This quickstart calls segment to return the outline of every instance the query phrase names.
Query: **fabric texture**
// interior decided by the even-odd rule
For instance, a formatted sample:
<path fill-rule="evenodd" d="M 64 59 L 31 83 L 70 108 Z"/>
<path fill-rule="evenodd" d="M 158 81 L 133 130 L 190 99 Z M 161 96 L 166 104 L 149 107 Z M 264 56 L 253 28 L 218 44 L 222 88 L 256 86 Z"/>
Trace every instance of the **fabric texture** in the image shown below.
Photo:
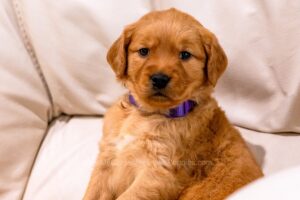
<path fill-rule="evenodd" d="M 299 189 L 300 181 L 300 166 L 298 166 L 281 172 L 266 178 L 262 179 L 250 184 L 247 186 L 236 192 L 227 199 L 230 200 L 264 200 L 268 199 L 277 200 L 287 199 L 292 200 L 296 200 L 300 198 L 300 193 Z"/>
<path fill-rule="evenodd" d="M 24 34 L 18 25 L 17 16 L 13 9 L 12 2 L 8 0 L 1 0 L 0 7 L 0 199 L 7 200 L 15 200 L 20 199 L 24 191 L 34 160 L 47 129 L 48 117 L 50 110 L 50 103 L 43 84 L 35 68 L 33 60 L 33 56 L 29 54 L 28 48 L 24 42 Z"/>
<path fill-rule="evenodd" d="M 31 175 L 26 192 L 24 196 L 24 200 L 81 200 L 85 191 L 87 185 L 98 153 L 98 146 L 101 136 L 103 119 L 99 117 L 77 117 L 61 116 L 52 123 L 47 136 L 41 148 Z"/>

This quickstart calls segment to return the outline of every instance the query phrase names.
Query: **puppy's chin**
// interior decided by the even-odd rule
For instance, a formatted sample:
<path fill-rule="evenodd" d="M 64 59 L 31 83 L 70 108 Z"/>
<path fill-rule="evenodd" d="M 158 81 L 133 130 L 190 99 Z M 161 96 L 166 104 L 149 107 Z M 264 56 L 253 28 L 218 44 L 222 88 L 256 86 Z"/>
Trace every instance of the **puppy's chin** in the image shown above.
<path fill-rule="evenodd" d="M 176 107 L 177 105 L 181 103 L 181 100 L 177 99 L 175 99 L 167 94 L 162 92 L 154 92 L 145 96 L 140 96 L 139 98 L 143 103 L 145 106 L 146 107 L 151 108 L 151 110 L 160 109 L 158 110 L 164 109 L 168 109 Z"/>

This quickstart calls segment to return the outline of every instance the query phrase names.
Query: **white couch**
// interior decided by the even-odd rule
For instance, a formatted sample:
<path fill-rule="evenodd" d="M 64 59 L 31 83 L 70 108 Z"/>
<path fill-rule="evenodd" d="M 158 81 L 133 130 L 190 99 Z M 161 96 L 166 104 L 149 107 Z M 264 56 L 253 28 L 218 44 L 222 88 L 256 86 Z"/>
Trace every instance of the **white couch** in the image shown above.
<path fill-rule="evenodd" d="M 229 58 L 229 65 L 224 75 L 219 82 L 215 92 L 216 97 L 232 122 L 240 130 L 267 176 L 281 170 L 300 164 L 300 120 L 300 2 L 276 0 L 258 1 L 176 0 L 143 0 L 113 1 L 79 0 L 74 1 L 32 0 L 0 0 L 0 200 L 78 200 L 82 198 L 98 151 L 98 142 L 101 137 L 102 117 L 107 109 L 119 95 L 125 91 L 115 80 L 112 72 L 105 59 L 107 49 L 121 32 L 125 25 L 134 21 L 149 11 L 174 7 L 190 13 L 217 35 Z"/>

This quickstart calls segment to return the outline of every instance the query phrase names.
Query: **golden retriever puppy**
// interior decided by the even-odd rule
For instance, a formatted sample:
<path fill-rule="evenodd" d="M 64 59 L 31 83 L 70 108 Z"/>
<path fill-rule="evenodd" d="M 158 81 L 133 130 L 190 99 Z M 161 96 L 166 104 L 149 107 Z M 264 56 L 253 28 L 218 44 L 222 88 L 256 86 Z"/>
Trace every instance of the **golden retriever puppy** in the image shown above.
<path fill-rule="evenodd" d="M 129 91 L 106 113 L 104 124 L 104 132 L 100 147 L 101 152 L 98 157 L 84 200 L 90 200 L 188 200 L 220 200 L 242 186 L 262 176 L 262 173 L 238 132 L 228 121 L 224 113 L 218 106 L 211 94 L 218 79 L 225 69 L 227 64 L 227 58 L 215 36 L 192 17 L 175 9 L 164 10 L 149 13 L 136 22 L 126 27 L 123 33 L 112 46 L 108 52 L 107 59 L 118 79 Z"/>

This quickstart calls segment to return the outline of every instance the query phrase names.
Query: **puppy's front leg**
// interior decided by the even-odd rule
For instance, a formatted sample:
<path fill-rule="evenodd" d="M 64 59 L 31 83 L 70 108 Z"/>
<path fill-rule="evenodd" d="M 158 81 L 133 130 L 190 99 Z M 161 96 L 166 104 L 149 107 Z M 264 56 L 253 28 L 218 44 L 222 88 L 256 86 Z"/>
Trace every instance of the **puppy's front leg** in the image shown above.
<path fill-rule="evenodd" d="M 129 188 L 122 194 L 116 199 L 118 200 L 156 200 L 173 200 L 178 198 L 179 193 L 182 188 L 178 183 L 174 175 L 169 172 L 162 167 L 159 169 L 151 169 L 143 170 L 136 178 Z"/>
<path fill-rule="evenodd" d="M 107 181 L 109 177 L 109 169 L 103 169 L 103 167 L 102 158 L 101 160 L 99 155 L 97 161 L 97 162 L 92 174 L 87 190 L 83 199 L 86 200 L 113 200 L 113 197 L 111 191 L 108 190 L 107 185 Z"/>

